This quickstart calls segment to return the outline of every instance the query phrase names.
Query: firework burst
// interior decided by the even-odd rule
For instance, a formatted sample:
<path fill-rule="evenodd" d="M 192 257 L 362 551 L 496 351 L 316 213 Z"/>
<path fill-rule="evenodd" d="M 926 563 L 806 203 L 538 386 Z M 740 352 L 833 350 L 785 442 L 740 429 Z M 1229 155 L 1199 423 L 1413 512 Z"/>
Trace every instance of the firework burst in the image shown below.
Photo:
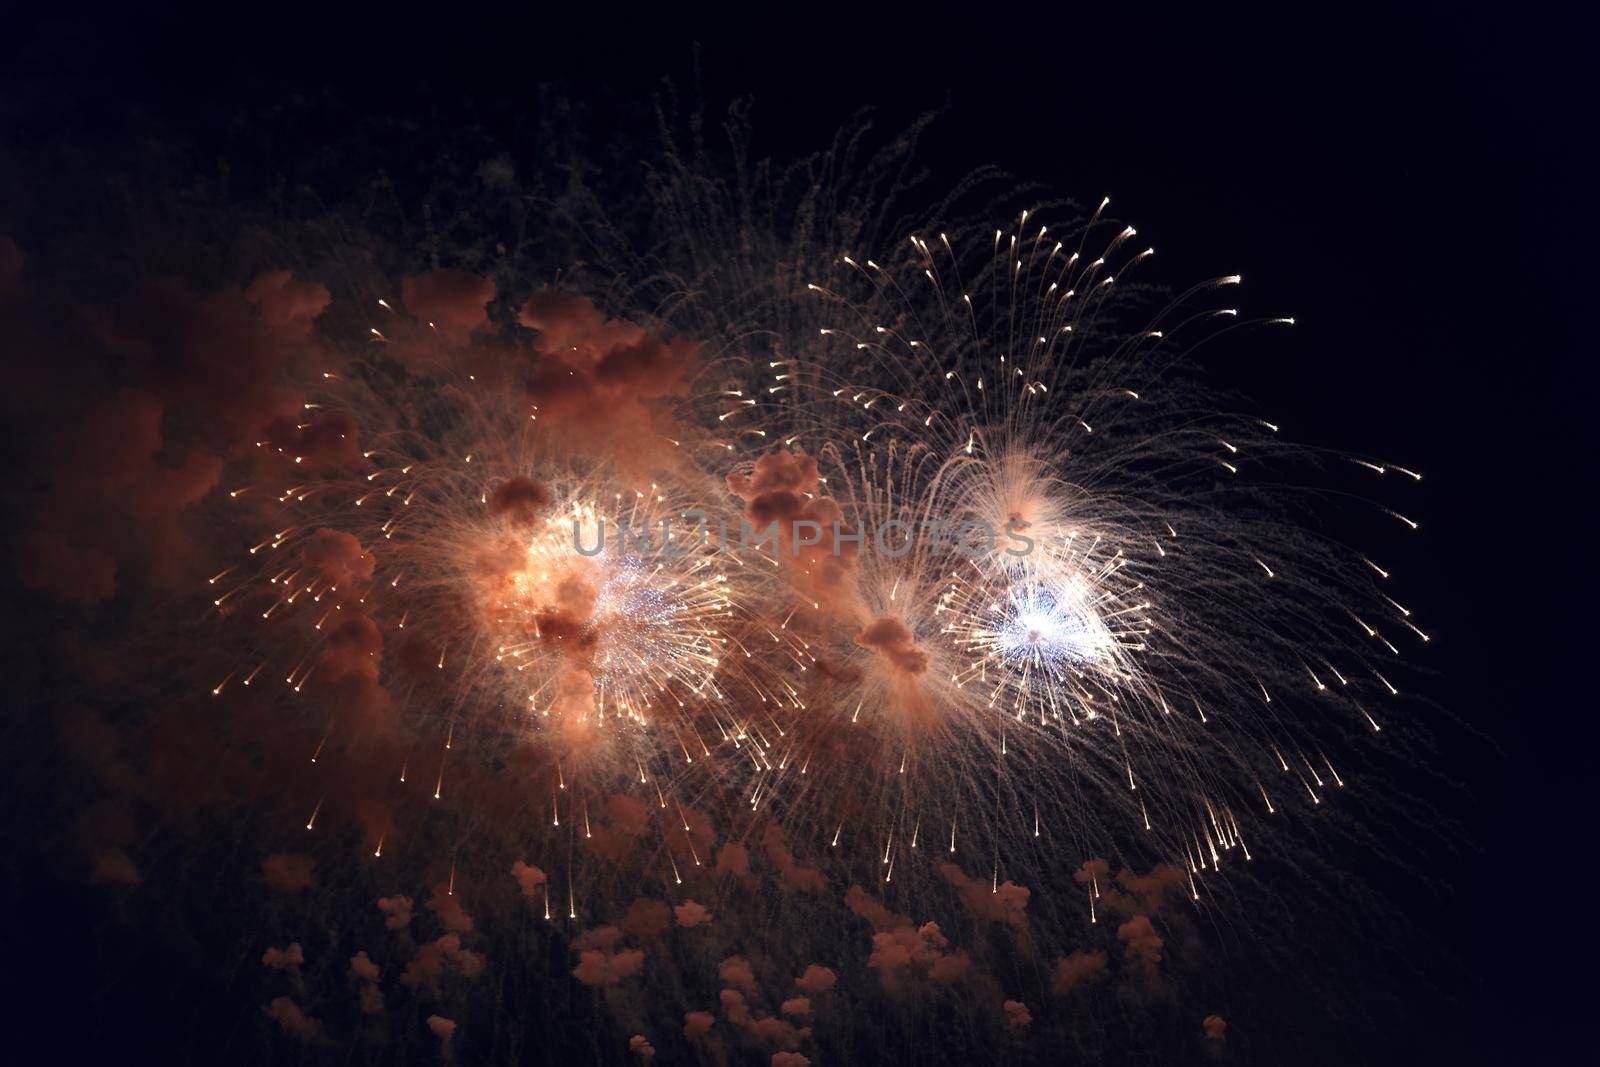
<path fill-rule="evenodd" d="M 1323 535 L 1322 509 L 1361 498 L 1318 488 L 1329 468 L 1420 481 L 1413 471 L 1288 443 L 1276 425 L 1201 384 L 1200 356 L 1235 332 L 1291 325 L 1238 314 L 1238 276 L 1215 277 L 1170 299 L 1140 282 L 1154 252 L 1100 208 L 1063 226 L 1020 211 L 1002 228 L 953 223 L 887 238 L 872 184 L 810 186 L 785 233 L 694 173 L 666 168 L 655 195 L 651 250 L 606 246 L 562 288 L 509 298 L 526 281 L 435 270 L 329 304 L 282 275 L 247 299 L 251 323 L 287 300 L 304 330 L 276 388 L 293 402 L 218 465 L 226 488 L 198 502 L 228 560 L 211 575 L 172 677 L 206 698 L 205 743 L 254 761 L 280 827 L 272 832 L 378 885 L 387 929 L 405 927 L 418 883 L 447 932 L 415 955 L 405 974 L 478 974 L 464 898 L 520 891 L 540 925 L 576 952 L 579 983 L 610 988 L 638 974 L 650 937 L 719 924 L 727 952 L 762 943 L 771 970 L 808 974 L 839 901 L 873 929 L 868 967 L 891 989 L 907 976 L 996 990 L 1003 979 L 950 939 L 952 912 L 1014 932 L 1023 958 L 1054 952 L 1057 993 L 1106 965 L 1089 929 L 1114 914 L 1127 975 L 1152 981 L 1163 947 L 1150 916 L 1230 922 L 1250 895 L 1246 863 L 1303 847 L 1289 823 L 1339 794 L 1349 736 L 1381 732 L 1404 640 L 1428 640 L 1372 558 Z M 727 1021 L 791 1052 L 807 1038 L 747 1011 L 760 986 L 737 953 L 718 966 Z M 307 882 L 291 852 L 273 852 L 271 884 Z M 1398 512 L 1371 508 L 1401 534 L 1416 526 Z M 621 240 L 593 218 L 581 231 Z"/>

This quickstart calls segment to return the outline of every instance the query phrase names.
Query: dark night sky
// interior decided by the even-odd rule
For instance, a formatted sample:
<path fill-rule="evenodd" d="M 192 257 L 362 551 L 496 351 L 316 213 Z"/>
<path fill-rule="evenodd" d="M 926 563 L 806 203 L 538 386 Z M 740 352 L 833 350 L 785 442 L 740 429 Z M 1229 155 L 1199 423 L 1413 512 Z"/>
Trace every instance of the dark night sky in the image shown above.
<path fill-rule="evenodd" d="M 352 110 L 406 115 L 464 101 L 488 128 L 514 137 L 517 112 L 539 81 L 560 81 L 572 95 L 627 102 L 651 93 L 665 75 L 692 84 L 696 41 L 702 90 L 712 109 L 737 96 L 753 97 L 759 150 L 791 155 L 819 144 L 861 105 L 879 105 L 887 127 L 946 105 L 924 161 L 951 177 L 987 161 L 1085 202 L 1108 193 L 1161 251 L 1164 279 L 1244 273 L 1247 308 L 1299 318 L 1293 344 L 1246 351 L 1222 372 L 1309 440 L 1388 456 L 1427 473 L 1411 587 L 1433 621 L 1437 701 L 1472 729 L 1444 729 L 1436 762 L 1464 788 L 1440 801 L 1467 826 L 1434 895 L 1406 889 L 1399 902 L 1429 937 L 1458 945 L 1468 973 L 1430 976 L 1454 998 L 1416 1021 L 1467 1063 L 1494 1050 L 1534 1052 L 1576 1035 L 1594 946 L 1587 906 L 1597 730 L 1577 607 L 1591 595 L 1587 561 L 1592 359 L 1578 333 L 1579 301 L 1592 287 L 1592 62 L 1578 53 L 1580 29 L 1557 14 L 1473 3 L 1388 12 L 1340 6 L 1315 15 L 1292 3 L 1251 11 L 1190 4 L 1186 14 L 928 5 L 900 15 L 856 6 L 699 14 L 496 15 L 450 6 L 359 17 L 258 5 L 219 5 L 186 16 L 28 17 L 0 46 L 1 119 L 15 137 L 95 141 L 138 114 L 208 144 L 234 107 L 257 106 L 287 92 L 329 89 Z"/>

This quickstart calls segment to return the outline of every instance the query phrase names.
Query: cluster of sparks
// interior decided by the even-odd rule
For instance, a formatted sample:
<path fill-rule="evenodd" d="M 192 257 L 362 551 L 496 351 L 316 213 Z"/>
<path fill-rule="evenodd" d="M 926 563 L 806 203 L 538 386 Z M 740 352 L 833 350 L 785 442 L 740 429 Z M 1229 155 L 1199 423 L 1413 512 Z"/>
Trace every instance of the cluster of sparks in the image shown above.
<path fill-rule="evenodd" d="M 590 834 L 590 804 L 621 789 L 677 816 L 687 840 L 686 804 L 727 812 L 729 821 L 771 818 L 842 882 L 869 865 L 897 887 L 918 852 L 958 854 L 989 877 L 1049 886 L 1066 864 L 1129 847 L 1182 865 L 1198 902 L 1202 878 L 1288 804 L 1319 805 L 1344 783 L 1327 749 L 1340 728 L 1381 729 L 1376 702 L 1393 696 L 1399 636 L 1429 639 L 1387 590 L 1388 572 L 1368 558 L 1283 519 L 1251 477 L 1303 455 L 1262 418 L 1215 409 L 1169 371 L 1228 330 L 1290 324 L 1290 319 L 1247 320 L 1214 300 L 1241 280 L 1224 276 L 1183 293 L 1141 330 L 1119 332 L 1117 295 L 1150 255 L 1127 226 L 1091 252 L 1106 204 L 1083 227 L 1059 238 L 1026 214 L 990 238 L 911 237 L 894 267 L 846 255 L 827 265 L 788 317 L 806 326 L 778 352 L 729 351 L 673 405 L 682 436 L 648 444 L 672 456 L 646 473 L 543 432 L 538 403 L 516 389 L 383 300 L 364 356 L 317 383 L 302 429 L 339 414 L 366 444 L 362 473 L 235 489 L 235 500 L 273 495 L 282 514 L 213 585 L 212 604 L 240 661 L 211 691 L 276 683 L 291 703 L 320 670 L 330 624 L 355 611 L 436 651 L 437 685 L 394 679 L 410 734 L 394 784 L 429 751 L 426 789 L 449 799 L 450 755 L 469 735 L 481 760 L 528 748 L 554 773 L 527 780 L 527 853 L 564 877 L 568 914 L 577 917 L 587 875 L 573 842 Z M 833 501 L 853 538 L 841 555 L 733 545 L 726 526 L 680 553 L 616 550 L 616 529 L 688 531 L 687 513 L 743 516 L 724 479 L 777 455 L 809 457 L 820 473 L 796 498 Z M 372 562 L 341 581 L 295 554 L 322 530 L 349 532 Z M 968 519 L 1029 539 L 1028 554 L 970 553 L 926 530 Z M 427 378 L 385 376 L 378 365 L 392 333 L 420 331 L 436 361 Z M 492 514 L 495 489 L 519 477 L 548 489 L 530 520 Z M 872 534 L 890 520 L 915 534 L 900 551 L 880 551 Z M 429 390 L 449 398 L 450 418 L 418 417 Z M 665 846 L 656 861 L 674 886 L 691 876 Z M 335 814 L 310 797 L 308 831 Z M 1357 456 L 1368 473 L 1417 473 Z M 820 593 L 818 568 L 838 568 Z M 1082 905 L 1093 922 L 1097 884 Z"/>

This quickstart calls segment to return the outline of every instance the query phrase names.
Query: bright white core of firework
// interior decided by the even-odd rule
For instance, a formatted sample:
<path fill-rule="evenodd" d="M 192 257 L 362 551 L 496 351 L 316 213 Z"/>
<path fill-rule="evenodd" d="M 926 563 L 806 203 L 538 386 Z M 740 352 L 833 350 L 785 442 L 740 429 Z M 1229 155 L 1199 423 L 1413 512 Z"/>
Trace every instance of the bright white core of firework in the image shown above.
<path fill-rule="evenodd" d="M 1088 605 L 1069 588 L 1057 591 L 1033 585 L 1013 595 L 1003 607 L 1003 617 L 994 635 L 1002 659 L 1018 663 L 1086 664 L 1102 659 L 1114 641 L 1104 625 Z"/>

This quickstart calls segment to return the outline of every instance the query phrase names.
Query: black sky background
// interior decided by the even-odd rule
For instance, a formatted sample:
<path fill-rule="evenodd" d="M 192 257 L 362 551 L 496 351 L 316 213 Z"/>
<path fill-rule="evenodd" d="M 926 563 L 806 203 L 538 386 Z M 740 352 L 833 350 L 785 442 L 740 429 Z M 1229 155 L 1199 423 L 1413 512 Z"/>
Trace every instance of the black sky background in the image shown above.
<path fill-rule="evenodd" d="M 111 139 L 137 120 L 183 131 L 198 146 L 222 138 L 231 115 L 293 92 L 330 92 L 352 113 L 423 115 L 461 105 L 510 142 L 539 81 L 605 102 L 643 99 L 668 75 L 686 89 L 697 82 L 711 112 L 736 98 L 753 97 L 758 151 L 792 155 L 820 146 L 860 105 L 878 105 L 888 129 L 933 106 L 947 108 L 923 160 L 949 180 L 984 162 L 1088 203 L 1107 193 L 1160 251 L 1161 278 L 1178 281 L 1240 271 L 1250 312 L 1297 316 L 1293 341 L 1245 347 L 1217 371 L 1305 440 L 1383 455 L 1426 473 L 1406 587 L 1437 635 L 1430 651 L 1438 704 L 1468 727 L 1443 729 L 1435 765 L 1463 787 L 1440 801 L 1466 826 L 1437 876 L 1442 892 L 1400 886 L 1396 902 L 1430 939 L 1453 946 L 1464 967 L 1428 978 L 1446 995 L 1430 998 L 1396 1048 L 1435 1044 L 1442 1058 L 1465 1063 L 1574 1047 L 1593 1010 L 1595 713 L 1588 623 L 1594 400 L 1588 317 L 1592 287 L 1594 81 L 1581 27 L 1556 11 L 1472 3 L 1379 11 L 1350 7 L 1022 8 L 926 5 L 900 12 L 870 7 L 636 11 L 600 4 L 495 12 L 459 4 L 360 12 L 226 4 L 178 13 L 11 13 L 1 49 L 6 135 L 23 141 Z M 65 981 L 47 970 L 9 976 L 19 987 Z M 86 953 L 91 933 L 52 934 Z M 25 947 L 40 935 L 11 929 Z"/>

